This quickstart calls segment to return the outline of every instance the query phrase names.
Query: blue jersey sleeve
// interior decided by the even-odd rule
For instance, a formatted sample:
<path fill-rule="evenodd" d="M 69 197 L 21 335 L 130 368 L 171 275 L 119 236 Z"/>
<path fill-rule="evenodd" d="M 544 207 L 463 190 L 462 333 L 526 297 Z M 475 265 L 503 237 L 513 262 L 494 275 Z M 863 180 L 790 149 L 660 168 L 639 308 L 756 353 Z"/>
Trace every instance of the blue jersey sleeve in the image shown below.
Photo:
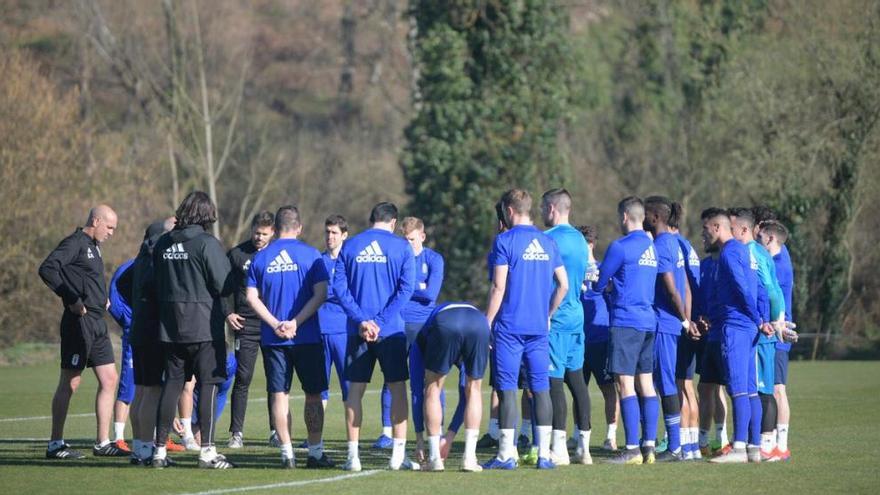
<path fill-rule="evenodd" d="M 339 299 L 340 304 L 348 317 L 358 325 L 361 323 L 370 319 L 354 299 L 349 289 L 346 264 L 346 260 L 350 255 L 344 246 L 336 261 L 334 277 L 332 283 L 334 292 Z"/>
<path fill-rule="evenodd" d="M 118 285 L 120 278 L 132 267 L 132 262 L 128 262 L 120 267 L 115 273 L 111 281 L 109 289 L 109 294 L 110 306 L 109 311 L 117 323 L 124 329 L 130 328 L 132 324 L 132 310 L 130 302 L 120 290 Z"/>
<path fill-rule="evenodd" d="M 307 283 L 309 287 L 312 287 L 319 283 L 329 281 L 329 275 L 328 273 L 322 257 L 318 254 L 313 260 L 306 276 Z M 328 298 L 329 296 L 329 289 L 328 291 Z"/>
<path fill-rule="evenodd" d="M 411 298 L 414 290 L 415 282 L 415 264 L 414 255 L 411 248 L 407 247 L 404 252 L 400 274 L 394 294 L 388 303 L 375 318 L 376 323 L 381 327 L 386 324 L 391 319 L 398 315 L 403 307 Z"/>
<path fill-rule="evenodd" d="M 493 271 L 495 266 L 508 265 L 510 264 L 510 253 L 507 245 L 504 241 L 502 236 L 496 236 L 491 253 L 490 252 L 489 258 L 491 262 L 490 273 Z M 490 279 L 492 278 L 490 274 Z"/>
<path fill-rule="evenodd" d="M 602 293 L 614 275 L 620 268 L 623 264 L 625 259 L 625 252 L 623 247 L 620 243 L 615 241 L 610 244 L 606 252 L 600 267 L 599 278 L 595 283 L 591 289 L 595 292 Z"/>
<path fill-rule="evenodd" d="M 262 272 L 261 261 L 262 257 L 258 254 L 253 259 L 248 269 L 246 286 L 250 288 L 259 288 L 261 279 Z"/>
<path fill-rule="evenodd" d="M 722 253 L 722 257 L 726 258 L 726 260 L 734 280 L 734 290 L 735 304 L 745 312 L 745 313 L 756 326 L 761 325 L 761 319 L 756 306 L 757 301 L 751 299 L 748 289 L 748 283 L 745 270 L 750 270 L 747 258 L 745 264 L 741 263 L 735 256 L 730 254 L 734 251 L 726 249 Z"/>
<path fill-rule="evenodd" d="M 428 277 L 425 284 L 425 289 L 416 288 L 411 299 L 428 303 L 435 303 L 439 295 L 442 285 L 444 274 L 444 260 L 442 256 L 436 253 L 427 259 L 428 269 Z"/>
<path fill-rule="evenodd" d="M 675 255 L 676 253 L 672 250 L 668 244 L 658 245 L 655 241 L 654 245 L 655 249 L 654 250 L 657 256 L 657 268 L 658 274 L 668 273 L 673 271 L 676 266 L 677 259 Z"/>

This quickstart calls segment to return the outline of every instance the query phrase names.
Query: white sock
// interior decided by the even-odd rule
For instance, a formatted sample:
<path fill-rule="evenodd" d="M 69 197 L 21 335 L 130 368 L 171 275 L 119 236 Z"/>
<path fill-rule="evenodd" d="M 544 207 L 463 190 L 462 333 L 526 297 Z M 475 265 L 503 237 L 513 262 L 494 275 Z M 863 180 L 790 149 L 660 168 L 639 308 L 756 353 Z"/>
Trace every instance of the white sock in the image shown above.
<path fill-rule="evenodd" d="M 192 430 L 192 425 L 191 418 L 181 418 L 180 420 L 184 430 L 184 439 L 195 438 Z"/>
<path fill-rule="evenodd" d="M 726 422 L 721 425 L 716 425 L 716 439 L 721 445 L 723 447 L 729 444 L 729 441 Z"/>
<path fill-rule="evenodd" d="M 382 435 L 387 436 L 385 437 L 391 438 L 392 436 L 392 427 L 390 426 L 383 426 L 382 433 Z"/>
<path fill-rule="evenodd" d="M 616 440 L 617 427 L 617 423 L 608 424 L 606 439 L 612 441 Z"/>
<path fill-rule="evenodd" d="M 518 457 L 514 440 L 515 429 L 499 429 L 499 439 L 498 460 L 505 461 L 509 459 Z"/>
<path fill-rule="evenodd" d="M 359 445 L 358 441 L 348 441 L 347 443 L 348 449 L 348 453 L 347 458 L 350 460 L 359 458 Z"/>
<path fill-rule="evenodd" d="M 308 456 L 316 459 L 320 459 L 323 455 L 324 451 L 323 441 L 321 441 L 314 445 L 309 442 L 308 449 Z"/>
<path fill-rule="evenodd" d="M 124 440 L 125 430 L 125 422 L 114 422 L 115 441 Z"/>
<path fill-rule="evenodd" d="M 405 456 L 405 452 L 406 438 L 394 438 L 393 441 L 392 453 L 390 463 L 393 466 L 399 466 L 404 460 Z"/>
<path fill-rule="evenodd" d="M 435 435 L 433 436 L 428 436 L 429 452 L 429 460 L 434 461 L 440 460 L 440 435 Z"/>
<path fill-rule="evenodd" d="M 58 439 L 60 440 L 53 440 L 48 443 L 48 450 L 55 450 L 62 447 L 65 443 L 63 439 Z"/>
<path fill-rule="evenodd" d="M 291 443 L 281 445 L 280 449 L 282 460 L 287 459 L 294 459 L 294 455 L 293 448 Z"/>
<path fill-rule="evenodd" d="M 479 429 L 465 429 L 465 440 L 464 459 L 476 459 L 476 444 L 478 440 L 479 433 Z"/>
<path fill-rule="evenodd" d="M 550 459 L 550 449 L 552 426 L 548 425 L 540 425 L 536 427 L 538 439 L 538 454 L 539 458 Z"/>
<path fill-rule="evenodd" d="M 202 447 L 200 452 L 199 459 L 203 461 L 211 461 L 217 456 L 217 452 L 214 446 L 208 447 Z"/>
<path fill-rule="evenodd" d="M 578 435 L 578 449 L 583 453 L 589 453 L 590 438 L 591 434 L 591 430 L 579 430 Z"/>
<path fill-rule="evenodd" d="M 165 459 L 167 456 L 167 451 L 166 447 L 163 445 L 162 446 L 158 446 L 155 450 L 153 457 L 157 459 Z"/>
<path fill-rule="evenodd" d="M 741 450 L 746 448 L 746 442 L 740 441 L 736 441 L 734 442 L 733 443 L 733 448 Z"/>
<path fill-rule="evenodd" d="M 788 450 L 788 443 L 789 424 L 777 424 L 777 446 L 780 451 L 785 452 Z"/>
<path fill-rule="evenodd" d="M 104 447 L 110 444 L 110 440 L 108 439 L 107 439 L 100 442 L 96 443 L 96 446 L 100 448 Z"/>
<path fill-rule="evenodd" d="M 498 440 L 500 436 L 499 426 L 499 422 L 497 418 L 490 418 L 489 423 L 488 433 L 493 440 Z"/>
<path fill-rule="evenodd" d="M 531 438 L 532 434 L 532 424 L 531 420 L 523 419 L 520 427 L 519 436 L 525 435 Z"/>
<path fill-rule="evenodd" d="M 700 429 L 699 432 L 699 446 L 702 447 L 708 446 L 709 442 L 709 431 L 707 430 Z"/>
<path fill-rule="evenodd" d="M 655 447 L 655 440 L 646 440 L 643 442 L 643 446 L 648 447 Z"/>
<path fill-rule="evenodd" d="M 761 433 L 761 450 L 767 453 L 771 452 L 775 449 L 776 445 L 776 435 L 772 432 L 767 433 Z"/>
<path fill-rule="evenodd" d="M 567 444 L 566 446 L 567 432 L 564 430 L 552 430 L 552 437 L 551 450 L 554 456 L 558 457 L 563 458 L 567 457 Z"/>

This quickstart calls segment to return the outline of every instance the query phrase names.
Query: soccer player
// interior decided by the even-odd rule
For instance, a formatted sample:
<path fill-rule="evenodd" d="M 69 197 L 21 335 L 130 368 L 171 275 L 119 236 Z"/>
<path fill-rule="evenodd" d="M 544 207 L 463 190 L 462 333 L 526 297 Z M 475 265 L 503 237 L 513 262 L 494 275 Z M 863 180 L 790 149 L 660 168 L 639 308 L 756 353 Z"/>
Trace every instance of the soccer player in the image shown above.
<path fill-rule="evenodd" d="M 408 377 L 406 337 L 400 310 L 411 297 L 415 287 L 415 267 L 413 251 L 407 242 L 394 234 L 398 216 L 397 206 L 384 201 L 373 208 L 370 215 L 371 228 L 349 239 L 343 246 L 337 259 L 333 282 L 333 289 L 348 317 L 348 334 L 345 375 L 350 382 L 346 411 L 348 454 L 344 470 L 361 471 L 358 444 L 362 415 L 362 400 L 377 360 L 392 395 L 393 446 L 389 466 L 391 470 L 419 470 L 418 464 L 406 458 L 405 453 L 408 407 L 406 396 L 406 381 Z"/>
<path fill-rule="evenodd" d="M 121 347 L 122 354 L 121 359 L 119 381 L 114 409 L 114 443 L 118 449 L 130 452 L 129 445 L 125 442 L 124 433 L 125 427 L 129 414 L 130 405 L 134 398 L 132 350 L 130 342 L 131 316 L 131 308 L 130 295 L 132 272 L 133 258 L 119 266 L 111 279 L 109 290 L 110 305 L 108 310 L 122 330 Z"/>
<path fill-rule="evenodd" d="M 591 225 L 579 228 L 587 242 L 589 249 L 589 261 L 585 284 L 582 291 L 581 300 L 584 313 L 585 353 L 583 371 L 585 383 L 589 384 L 591 373 L 603 394 L 605 416 L 607 427 L 606 438 L 603 445 L 603 450 L 612 451 L 617 450 L 616 435 L 619 412 L 619 402 L 613 378 L 607 370 L 609 330 L 609 313 L 605 293 L 598 293 L 592 290 L 592 285 L 597 281 L 601 264 L 594 256 L 596 243 L 598 236 L 597 229 Z"/>
<path fill-rule="evenodd" d="M 324 453 L 322 439 L 324 412 L 321 396 L 327 389 L 324 352 L 318 320 L 315 316 L 326 297 L 329 278 L 320 251 L 296 239 L 303 230 L 299 212 L 295 206 L 283 206 L 275 213 L 275 229 L 278 239 L 255 255 L 248 272 L 247 300 L 263 323 L 261 327 L 261 344 L 265 350 L 267 389 L 273 396 L 273 419 L 281 445 L 281 464 L 283 468 L 295 468 L 295 462 L 290 431 L 287 421 L 289 410 L 289 392 L 294 370 L 301 384 L 306 397 L 303 414 L 307 430 L 309 451 L 307 462 L 307 468 L 327 468 L 335 466 Z"/>
<path fill-rule="evenodd" d="M 750 427 L 753 444 L 756 439 L 761 447 L 761 456 L 763 460 L 771 459 L 775 450 L 776 402 L 773 395 L 776 345 L 777 341 L 775 328 L 785 328 L 785 307 L 783 294 L 777 280 L 775 266 L 768 251 L 754 239 L 755 223 L 751 209 L 743 208 L 733 208 L 730 213 L 736 239 L 748 246 L 752 262 L 751 267 L 755 270 L 758 277 L 758 308 L 762 319 L 761 330 L 758 336 L 757 345 L 757 396 L 751 396 L 753 417 Z M 757 423 L 755 416 L 758 405 L 761 409 L 761 421 Z"/>
<path fill-rule="evenodd" d="M 332 284 L 328 281 L 327 298 L 318 311 L 318 317 L 325 358 L 325 376 L 329 386 L 332 369 L 335 365 L 343 402 L 347 400 L 349 387 L 349 383 L 344 374 L 347 336 L 347 318 L 338 298 L 333 291 Z M 340 215 L 330 215 L 325 221 L 324 226 L 326 250 L 322 254 L 322 259 L 331 282 L 335 269 L 335 264 L 343 244 L 348 237 L 348 225 L 346 219 Z M 322 395 L 322 402 L 325 408 L 330 394 L 325 391 Z"/>
<path fill-rule="evenodd" d="M 676 236 L 668 227 L 670 219 L 676 223 L 681 213 L 680 206 L 661 196 L 652 196 L 645 199 L 645 228 L 654 236 L 654 246 L 657 263 L 657 281 L 655 285 L 654 309 L 656 314 L 657 328 L 654 345 L 654 384 L 660 396 L 669 447 L 657 456 L 658 462 L 673 462 L 682 460 L 680 428 L 681 416 L 681 406 L 675 374 L 678 354 L 678 342 L 682 334 L 697 336 L 698 331 L 685 308 L 688 285 L 685 267 L 685 258 Z"/>
<path fill-rule="evenodd" d="M 653 350 L 656 326 L 656 318 L 653 306 L 657 273 L 657 259 L 652 241 L 643 228 L 645 217 L 644 203 L 637 197 L 626 197 L 618 203 L 618 220 L 624 236 L 612 242 L 608 248 L 600 270 L 599 277 L 592 290 L 601 295 L 610 281 L 614 283 L 610 297 L 611 309 L 608 355 L 608 371 L 614 375 L 621 398 L 620 405 L 626 439 L 626 448 L 609 462 L 616 464 L 632 464 L 653 463 L 655 459 L 654 447 L 657 427 L 658 403 L 652 379 L 654 364 Z M 641 451 L 639 441 L 639 424 L 643 426 Z"/>
<path fill-rule="evenodd" d="M 584 331 L 584 312 L 580 300 L 580 287 L 586 277 L 589 249 L 583 235 L 568 222 L 573 200 L 567 190 L 560 188 L 547 191 L 542 195 L 541 212 L 545 226 L 552 227 L 544 233 L 555 241 L 568 278 L 568 291 L 559 307 L 552 315 L 549 338 L 550 360 L 550 391 L 553 408 L 553 426 L 551 458 L 556 465 L 569 465 L 570 461 L 566 440 L 567 406 L 563 383 L 569 387 L 577 413 L 577 462 L 581 464 L 592 464 L 589 446 L 591 429 L 590 414 L 590 399 L 583 372 L 585 348 Z"/>
<path fill-rule="evenodd" d="M 751 461 L 760 461 L 760 450 L 757 444 L 748 444 L 752 411 L 751 393 L 757 397 L 757 383 L 754 344 L 761 321 L 757 306 L 757 276 L 752 269 L 748 247 L 734 239 L 730 218 L 725 214 L 717 214 L 703 222 L 703 234 L 709 243 L 720 248 L 715 288 L 716 302 L 723 309 L 722 324 L 722 356 L 728 391 L 733 401 L 734 441 L 732 451 L 709 460 L 715 463 L 743 463 Z M 757 401 L 759 416 L 761 402 Z"/>
<path fill-rule="evenodd" d="M 760 226 L 759 240 L 772 256 L 776 269 L 777 278 L 784 297 L 785 305 L 785 317 L 787 322 L 793 321 L 792 314 L 793 269 L 790 257 L 785 246 L 789 234 L 787 228 L 780 222 L 773 220 L 763 222 Z M 776 347 L 774 382 L 774 395 L 777 402 L 777 445 L 775 454 L 770 460 L 788 460 L 790 456 L 790 451 L 788 447 L 788 436 L 790 416 L 790 411 L 786 388 L 788 369 L 788 357 L 791 347 L 791 343 L 784 341 L 778 341 Z"/>
<path fill-rule="evenodd" d="M 223 300 L 226 322 L 234 333 L 234 343 L 233 347 L 237 364 L 231 398 L 231 420 L 229 428 L 230 436 L 227 446 L 232 449 L 243 448 L 243 431 L 247 406 L 249 388 L 254 374 L 257 355 L 260 350 L 261 322 L 246 300 L 246 287 L 249 268 L 255 254 L 265 248 L 274 236 L 274 215 L 267 210 L 256 214 L 252 219 L 250 239 L 234 247 L 227 253 L 230 263 L 236 288 L 232 298 L 232 304 L 228 304 L 227 298 Z M 270 444 L 272 438 L 277 436 L 272 420 L 272 403 L 271 394 L 268 399 L 270 434 Z"/>
<path fill-rule="evenodd" d="M 406 217 L 401 221 L 400 229 L 404 237 L 410 245 L 415 256 L 415 265 L 416 269 L 415 280 L 416 285 L 411 299 L 403 307 L 401 314 L 404 322 L 409 352 L 410 386 L 412 401 L 412 418 L 417 440 L 417 458 L 420 462 L 424 460 L 424 422 L 425 364 L 421 348 L 412 345 L 418 333 L 433 311 L 442 286 L 444 269 L 444 260 L 441 254 L 423 245 L 426 238 L 424 223 L 421 219 L 414 217 Z M 441 390 L 441 401 L 445 404 L 445 393 Z"/>
<path fill-rule="evenodd" d="M 205 192 L 195 191 L 186 196 L 176 211 L 176 224 L 173 230 L 160 238 L 153 251 L 155 290 L 159 305 L 159 337 L 165 352 L 165 378 L 159 403 L 156 439 L 157 448 L 152 461 L 153 468 L 168 468 L 166 442 L 180 394 L 191 375 L 195 376 L 200 388 L 201 448 L 198 467 L 210 469 L 228 469 L 236 467 L 222 455 L 218 454 L 214 445 L 213 411 L 218 385 L 226 380 L 226 348 L 221 299 L 232 293 L 231 268 L 222 245 L 206 230 L 217 220 L 216 207 Z"/>
<path fill-rule="evenodd" d="M 456 363 L 463 365 L 461 373 L 467 375 L 466 389 L 465 428 L 465 450 L 461 470 L 469 472 L 480 472 L 482 468 L 476 459 L 476 446 L 482 414 L 482 404 L 481 385 L 487 362 L 489 342 L 489 329 L 485 316 L 475 307 L 466 303 L 447 303 L 436 307 L 420 331 L 415 344 L 423 352 L 425 372 L 425 416 L 428 433 L 429 453 L 427 471 L 444 471 L 444 465 L 441 453 L 441 441 L 440 437 L 443 412 L 440 396 L 446 376 Z"/>
<path fill-rule="evenodd" d="M 503 211 L 511 229 L 497 236 L 492 247 L 493 273 L 487 312 L 487 318 L 493 331 L 496 386 L 500 401 L 499 415 L 500 435 L 498 455 L 482 466 L 488 469 L 515 469 L 517 453 L 514 443 L 517 379 L 522 361 L 525 362 L 530 390 L 534 398 L 533 416 L 538 436 L 538 469 L 551 469 L 556 467 L 550 458 L 550 435 L 552 428 L 552 405 L 549 392 L 549 323 L 568 290 L 568 278 L 555 242 L 532 225 L 530 215 L 531 197 L 526 190 L 512 188 L 501 197 Z"/>
<path fill-rule="evenodd" d="M 71 448 L 63 439 L 64 426 L 71 398 L 79 386 L 83 369 L 92 367 L 98 383 L 95 405 L 97 423 L 96 442 L 93 448 L 94 456 L 128 456 L 128 452 L 120 449 L 110 442 L 108 433 L 118 377 L 114 362 L 113 350 L 103 316 L 109 304 L 104 274 L 104 266 L 100 245 L 112 237 L 117 225 L 117 215 L 109 206 L 101 205 L 90 209 L 86 225 L 61 241 L 40 265 L 39 274 L 44 283 L 61 299 L 64 307 L 60 328 L 61 340 L 61 367 L 59 380 L 52 402 L 52 430 L 45 457 L 52 459 L 80 459 L 85 455 Z"/>
<path fill-rule="evenodd" d="M 705 340 L 698 335 L 684 333 L 679 337 L 678 352 L 676 363 L 676 382 L 678 386 L 681 405 L 681 422 L 682 452 L 684 460 L 698 459 L 702 458 L 698 443 L 699 419 L 699 408 L 693 378 L 705 347 Z M 702 304 L 699 300 L 700 258 L 688 239 L 679 232 L 679 224 L 683 218 L 683 214 L 671 219 L 668 227 L 670 232 L 674 234 L 685 257 L 685 271 L 688 281 L 685 299 L 685 309 L 691 320 L 696 322 L 697 309 Z M 682 211 L 680 203 L 673 203 L 673 208 Z"/>

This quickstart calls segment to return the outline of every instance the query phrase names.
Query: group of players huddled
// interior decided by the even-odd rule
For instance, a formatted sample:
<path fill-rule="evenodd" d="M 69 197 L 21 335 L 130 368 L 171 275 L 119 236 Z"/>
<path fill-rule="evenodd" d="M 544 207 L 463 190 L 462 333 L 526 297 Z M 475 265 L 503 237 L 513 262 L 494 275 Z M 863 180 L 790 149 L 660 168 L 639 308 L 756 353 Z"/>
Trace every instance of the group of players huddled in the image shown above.
<path fill-rule="evenodd" d="M 363 416 L 362 401 L 377 361 L 382 371 L 382 433 L 372 448 L 391 449 L 389 469 L 441 471 L 459 427 L 466 427 L 462 470 L 513 469 L 524 463 L 544 469 L 575 463 L 592 464 L 589 382 L 592 376 L 603 393 L 608 431 L 602 448 L 611 452 L 610 463 L 631 464 L 709 459 L 720 464 L 788 460 L 788 402 L 785 390 L 790 343 L 798 340 L 791 317 L 792 267 L 785 245 L 788 232 L 767 208 L 706 209 L 702 212 L 704 260 L 679 232 L 682 206 L 662 196 L 624 198 L 617 206 L 622 236 L 610 244 L 602 261 L 595 260 L 596 228 L 571 226 L 572 197 L 564 188 L 544 192 L 539 210 L 547 231 L 538 230 L 531 221 L 532 198 L 526 190 L 510 189 L 495 204 L 499 230 L 488 255 L 489 295 L 485 313 L 469 302 L 437 302 L 443 281 L 444 256 L 425 246 L 425 225 L 416 217 L 399 218 L 396 206 L 383 201 L 370 211 L 370 228 L 349 238 L 347 221 L 338 214 L 326 218 L 324 253 L 298 239 L 304 225 L 295 205 L 254 216 L 250 239 L 227 252 L 209 230 L 218 215 L 207 193 L 190 192 L 171 218 L 149 225 L 137 256 L 118 267 L 107 290 L 100 247 L 115 231 L 118 217 L 107 205 L 91 209 L 86 225 L 64 239 L 40 266 L 40 277 L 64 302 L 61 330 L 61 375 L 52 405 L 52 431 L 46 458 L 75 459 L 84 457 L 62 439 L 68 405 L 86 366 L 98 377 L 96 456 L 130 456 L 132 464 L 162 468 L 174 465 L 169 450 L 198 449 L 200 468 L 228 469 L 236 466 L 214 447 L 215 427 L 231 390 L 230 449 L 241 448 L 248 393 L 258 353 L 262 354 L 268 396 L 270 444 L 280 449 L 282 468 L 297 468 L 291 435 L 290 390 L 294 371 L 304 393 L 306 468 L 330 468 L 336 465 L 323 450 L 323 428 L 332 368 L 336 369 L 345 410 L 348 452 L 342 469 L 360 472 L 359 435 Z M 459 368 L 459 403 L 443 434 L 446 377 L 454 366 Z M 123 329 L 123 360 L 119 377 L 103 315 L 108 310 Z M 488 365 L 492 392 L 489 432 L 478 438 L 482 414 L 482 379 Z M 409 408 L 406 381 L 410 382 L 417 459 L 406 456 Z M 573 397 L 574 432 L 568 438 L 566 387 Z M 497 448 L 497 455 L 480 465 L 476 448 Z M 732 403 L 733 443 L 727 436 L 727 396 Z M 617 450 L 617 418 L 622 418 L 626 445 Z M 125 413 L 131 418 L 132 448 L 124 441 Z M 108 438 L 115 397 L 115 440 Z M 173 429 L 182 434 L 184 447 L 169 440 Z M 661 406 L 666 438 L 657 439 Z"/>

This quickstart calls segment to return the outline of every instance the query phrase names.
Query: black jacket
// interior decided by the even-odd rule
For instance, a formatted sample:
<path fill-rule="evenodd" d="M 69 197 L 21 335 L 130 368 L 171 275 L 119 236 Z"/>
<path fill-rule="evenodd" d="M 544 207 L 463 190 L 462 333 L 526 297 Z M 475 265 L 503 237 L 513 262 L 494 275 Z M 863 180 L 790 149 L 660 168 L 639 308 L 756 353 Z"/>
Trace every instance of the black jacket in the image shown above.
<path fill-rule="evenodd" d="M 224 315 L 228 315 L 234 312 L 245 318 L 244 328 L 238 331 L 237 335 L 245 335 L 260 336 L 261 320 L 246 300 L 247 279 L 250 265 L 254 256 L 258 252 L 252 241 L 248 240 L 232 248 L 227 254 L 231 265 L 233 284 L 236 290 L 231 298 L 224 298 Z"/>
<path fill-rule="evenodd" d="M 75 232 L 61 241 L 39 267 L 39 275 L 47 286 L 61 298 L 65 307 L 80 301 L 84 304 L 91 316 L 100 317 L 105 313 L 108 300 L 102 255 L 97 242 L 83 232 L 81 228 L 77 228 Z"/>
<path fill-rule="evenodd" d="M 153 250 L 160 236 L 148 239 L 143 242 L 132 266 L 128 271 L 131 275 L 131 284 L 126 287 L 131 291 L 125 294 L 132 303 L 132 324 L 129 338 L 132 345 L 145 345 L 158 340 L 159 336 L 159 308 L 156 294 L 153 264 Z"/>
<path fill-rule="evenodd" d="M 231 294 L 233 289 L 230 264 L 219 241 L 197 224 L 180 229 L 176 229 L 162 236 L 154 247 L 153 258 L 156 290 L 160 313 L 160 340 L 164 342 L 181 343 L 192 343 L 224 340 L 224 317 L 221 305 L 221 298 Z"/>

